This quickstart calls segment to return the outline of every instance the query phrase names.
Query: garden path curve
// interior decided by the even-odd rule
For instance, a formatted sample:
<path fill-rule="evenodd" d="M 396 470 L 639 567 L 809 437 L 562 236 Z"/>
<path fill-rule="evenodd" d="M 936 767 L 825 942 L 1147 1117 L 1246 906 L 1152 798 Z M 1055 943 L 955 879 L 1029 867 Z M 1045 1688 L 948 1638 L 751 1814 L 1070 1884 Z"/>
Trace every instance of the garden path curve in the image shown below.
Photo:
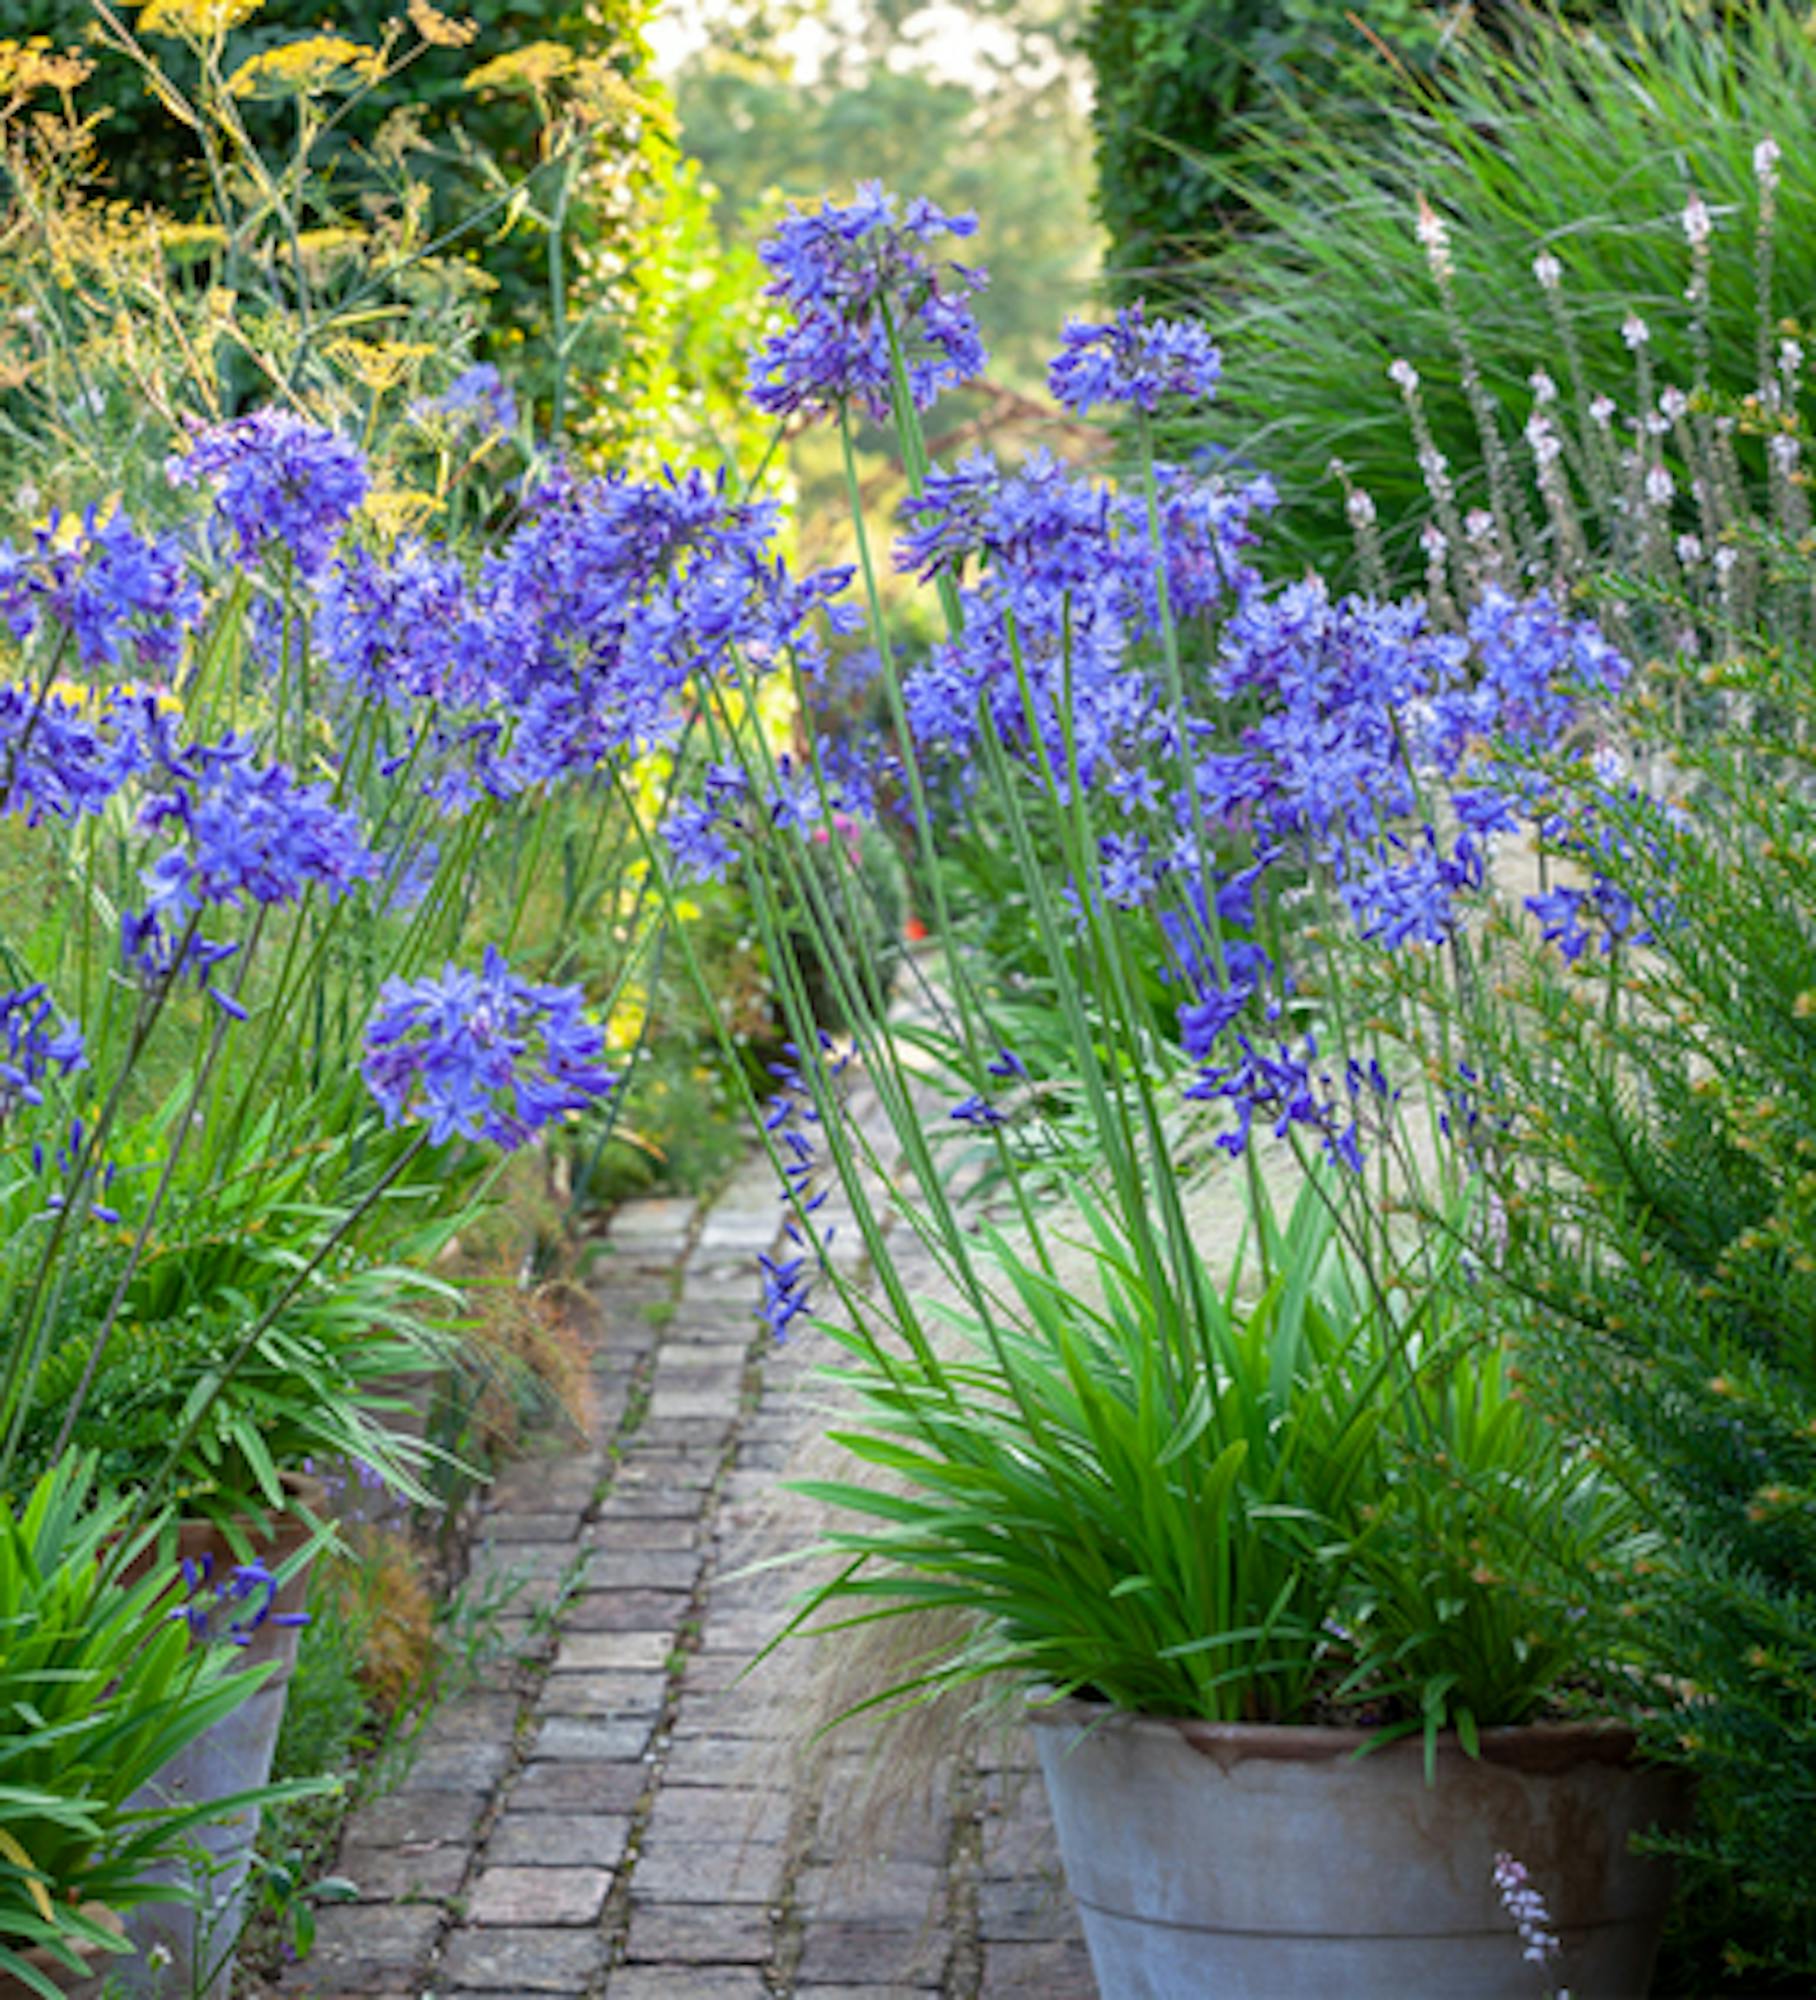
<path fill-rule="evenodd" d="M 605 1996 L 605 2000 L 1008 2000 L 1093 2000 L 1095 1985 L 1065 1891 L 1031 1751 L 1021 1739 L 951 1759 L 929 1778 L 921 1806 L 869 1853 L 856 1807 L 860 1750 L 810 1771 L 791 1742 L 790 1692 L 801 1663 L 785 1646 L 740 1683 L 739 1675 L 785 1621 L 798 1574 L 735 1575 L 772 1540 L 775 1483 L 815 1416 L 800 1386 L 818 1343 L 807 1333 L 779 1348 L 755 1318 L 757 1253 L 773 1248 L 779 1215 L 773 1169 L 750 1161 L 711 1204 L 642 1200 L 615 1211 L 591 1281 L 605 1320 L 591 1364 L 596 1407 L 586 1447 L 514 1464 L 493 1489 L 472 1561 L 476 1576 L 515 1580 L 524 1629 L 541 1606 L 535 1668 L 504 1673 L 438 1712 L 402 1787 L 350 1816 L 338 1863 L 360 1900 L 323 1909 L 315 1951 L 278 1988 L 285 1996 Z"/>

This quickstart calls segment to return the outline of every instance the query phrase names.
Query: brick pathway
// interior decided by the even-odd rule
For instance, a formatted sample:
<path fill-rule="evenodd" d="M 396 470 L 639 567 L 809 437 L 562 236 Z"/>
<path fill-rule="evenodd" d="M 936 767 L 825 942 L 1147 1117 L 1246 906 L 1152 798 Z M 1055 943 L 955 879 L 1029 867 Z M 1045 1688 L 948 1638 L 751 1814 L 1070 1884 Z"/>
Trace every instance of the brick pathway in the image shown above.
<path fill-rule="evenodd" d="M 741 1684 L 737 1675 L 781 1625 L 800 1576 L 780 1571 L 719 1583 L 759 1554 L 777 1475 L 812 1414 L 799 1390 L 817 1343 L 809 1333 L 779 1351 L 753 1319 L 756 1256 L 776 1235 L 774 1177 L 760 1161 L 743 1170 L 712 1207 L 648 1200 L 617 1211 L 592 1280 L 606 1316 L 594 1367 L 598 1417 L 590 1449 L 515 1465 L 496 1487 L 474 1560 L 475 1572 L 523 1580 L 514 1610 L 558 1607 L 539 1665 L 440 1711 L 402 1788 L 352 1816 L 339 1862 L 362 1900 L 324 1909 L 312 1959 L 285 1977 L 285 1995 L 605 1995 L 611 2000 L 900 2000 L 937 1994 L 947 2000 L 1094 2000 L 1095 1991 L 1025 1745 L 928 1774 L 925 1811 L 889 1832 L 887 1854 L 862 1854 L 849 1804 L 858 1753 L 847 1749 L 810 1774 L 788 1742 L 788 1693 L 802 1658 L 785 1647 Z"/>

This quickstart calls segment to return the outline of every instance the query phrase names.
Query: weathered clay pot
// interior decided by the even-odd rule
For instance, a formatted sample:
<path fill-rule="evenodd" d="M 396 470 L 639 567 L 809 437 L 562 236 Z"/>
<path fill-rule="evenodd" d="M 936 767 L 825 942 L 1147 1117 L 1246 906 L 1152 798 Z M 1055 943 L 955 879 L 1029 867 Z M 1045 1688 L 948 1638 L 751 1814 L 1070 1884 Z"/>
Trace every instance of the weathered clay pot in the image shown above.
<path fill-rule="evenodd" d="M 108 1971 L 122 1961 L 97 1947 L 77 1947 L 86 1969 L 80 1974 L 74 1973 L 42 1947 L 35 1947 L 20 1954 L 33 1969 L 46 1975 L 69 2000 L 90 2000 L 102 1991 Z M 85 1904 L 81 1914 L 118 1937 L 124 1928 L 117 1913 L 97 1904 Z M 0 1973 L 0 2000 L 39 2000 L 35 1990 L 10 1974 Z"/>
<path fill-rule="evenodd" d="M 1668 1867 L 1629 1852 L 1633 1834 L 1680 1821 L 1686 1794 L 1677 1775 L 1634 1762 L 1634 1737 L 1623 1729 L 1566 1725 L 1483 1731 L 1479 1759 L 1445 1738 L 1428 1784 L 1421 1740 L 1408 1738 L 1358 1758 L 1368 1731 L 1160 1720 L 1068 1700 L 1031 1713 L 1069 1885 L 1078 1904 L 1103 2000 L 1276 2000 L 1287 1994 L 1341 1994 L 1344 2000 L 1528 2000 L 1551 1985 L 1602 2000 L 1639 2000 L 1646 1993 L 1671 1882 Z M 1542 1975 L 1526 1961 L 1491 1875 L 1498 1852 L 1520 1860 L 1547 1903 L 1564 1952 Z"/>
<path fill-rule="evenodd" d="M 202 1897 L 200 1909 L 171 1901 L 136 1905 L 126 1918 L 126 1932 L 136 1956 L 120 1963 L 117 1974 L 126 1993 L 152 2000 L 162 1996 L 223 2000 L 231 1988 L 233 1952 L 246 1918 L 247 1878 L 258 1828 L 258 1812 L 244 1810 L 198 1829 L 192 1838 L 205 1857 L 194 1869 L 162 1868 L 154 1879 L 193 1886 Z M 275 1622 L 279 1616 L 301 1613 L 307 1604 L 308 1564 L 284 1580 L 265 1617 L 238 1652 L 242 1669 L 276 1662 L 264 1684 L 246 1701 L 172 1760 L 135 1797 L 143 1806 L 225 1799 L 267 1783 L 298 1649 L 299 1627 Z M 320 1481 L 298 1474 L 284 1474 L 284 1484 L 297 1511 L 273 1516 L 271 1536 L 261 1540 L 242 1522 L 256 1556 L 274 1571 L 280 1571 L 315 1535 L 301 1510 L 320 1517 L 327 1498 Z M 238 1561 L 223 1530 L 204 1520 L 188 1520 L 179 1525 L 177 1554 L 197 1566 L 211 1557 L 217 1578 L 231 1575 Z"/>

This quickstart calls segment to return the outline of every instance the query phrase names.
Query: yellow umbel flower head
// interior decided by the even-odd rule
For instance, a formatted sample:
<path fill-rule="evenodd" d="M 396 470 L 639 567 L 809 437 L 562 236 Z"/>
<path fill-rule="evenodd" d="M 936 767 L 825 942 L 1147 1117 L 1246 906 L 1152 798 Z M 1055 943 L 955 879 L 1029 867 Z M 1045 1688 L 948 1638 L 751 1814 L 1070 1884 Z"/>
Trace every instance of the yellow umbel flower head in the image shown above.
<path fill-rule="evenodd" d="M 210 40 L 223 36 L 259 12 L 263 0 L 149 0 L 139 14 L 139 27 L 145 32 L 183 40 Z"/>
<path fill-rule="evenodd" d="M 408 0 L 407 12 L 410 23 L 422 41 L 432 46 L 443 47 L 465 47 L 475 39 L 479 32 L 478 23 L 453 19 L 442 13 L 428 0 Z"/>
<path fill-rule="evenodd" d="M 80 86 L 92 72 L 92 63 L 74 51 L 58 52 L 46 37 L 38 36 L 23 42 L 12 40 L 0 41 L 0 96 L 21 98 L 46 88 L 63 94 Z"/>
<path fill-rule="evenodd" d="M 518 89 L 539 92 L 570 74 L 576 66 L 577 59 L 573 51 L 565 45 L 550 41 L 533 42 L 481 65 L 465 79 L 466 90 L 477 92 Z"/>
<path fill-rule="evenodd" d="M 240 65 L 229 81 L 229 90 L 237 97 L 277 98 L 315 96 L 334 89 L 350 89 L 379 78 L 385 65 L 381 51 L 337 35 L 324 34 L 285 43 L 262 52 Z"/>

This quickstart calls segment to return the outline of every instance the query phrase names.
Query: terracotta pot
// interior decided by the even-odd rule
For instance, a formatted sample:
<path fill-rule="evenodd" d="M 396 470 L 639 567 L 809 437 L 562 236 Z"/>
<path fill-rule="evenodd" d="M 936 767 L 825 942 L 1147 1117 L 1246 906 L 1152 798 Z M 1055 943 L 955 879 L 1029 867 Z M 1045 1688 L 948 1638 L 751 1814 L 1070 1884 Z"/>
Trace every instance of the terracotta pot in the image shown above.
<path fill-rule="evenodd" d="M 137 1905 L 127 1916 L 126 1933 L 136 1952 L 117 1972 L 125 1992 L 151 2000 L 156 1996 L 224 2000 L 232 1984 L 233 1954 L 246 1917 L 247 1878 L 258 1828 L 258 1812 L 245 1810 L 197 1829 L 192 1839 L 207 1858 L 192 1870 L 168 1864 L 153 1875 L 159 1883 L 187 1882 L 202 1894 L 200 1908 L 167 1901 Z M 268 1782 L 300 1636 L 299 1627 L 274 1622 L 306 1608 L 309 1564 L 304 1564 L 281 1585 L 266 1617 L 238 1651 L 243 1668 L 275 1661 L 275 1669 L 252 1696 L 169 1763 L 135 1797 L 139 1805 L 197 1803 L 250 1791 Z M 308 1543 L 315 1531 L 296 1511 L 275 1516 L 269 1537 L 258 1537 L 249 1518 L 239 1523 L 259 1560 L 278 1571 Z M 198 1567 L 211 1558 L 216 1579 L 231 1576 L 238 1560 L 224 1531 L 209 1521 L 190 1520 L 179 1523 L 177 1554 Z M 281 1475 L 294 1507 L 321 1517 L 327 1498 L 321 1482 L 304 1474 Z M 180 1580 L 172 1583 L 173 1598 L 186 1589 Z"/>
<path fill-rule="evenodd" d="M 1646 1992 L 1670 1890 L 1670 1868 L 1630 1853 L 1633 1834 L 1680 1823 L 1688 1795 L 1680 1775 L 1634 1762 L 1635 1738 L 1625 1729 L 1570 1725 L 1483 1731 L 1479 1759 L 1444 1738 L 1430 1784 L 1416 1737 L 1358 1756 L 1369 1731 L 1162 1720 L 1070 1700 L 1031 1712 L 1069 1886 L 1078 1904 L 1103 2000 L 1277 2000 L 1285 1994 L 1337 1994 L 1348 2000 L 1525 2000 L 1554 1986 L 1603 2000 L 1639 2000 Z M 1496 1855 L 1505 1851 L 1524 1864 L 1562 1939 L 1562 1957 L 1542 1973 L 1529 1963 L 1492 1880 Z"/>
<path fill-rule="evenodd" d="M 89 2000 L 100 1993 L 109 1970 L 121 1961 L 100 1946 L 79 1945 L 77 1949 L 86 1969 L 78 1974 L 56 1959 L 44 1947 L 35 1947 L 20 1954 L 28 1965 L 47 1976 L 70 2000 Z M 124 1932 L 120 1916 L 98 1904 L 82 1904 L 80 1913 L 118 1938 Z M 35 1990 L 10 1974 L 0 1973 L 0 2000 L 39 2000 Z"/>

